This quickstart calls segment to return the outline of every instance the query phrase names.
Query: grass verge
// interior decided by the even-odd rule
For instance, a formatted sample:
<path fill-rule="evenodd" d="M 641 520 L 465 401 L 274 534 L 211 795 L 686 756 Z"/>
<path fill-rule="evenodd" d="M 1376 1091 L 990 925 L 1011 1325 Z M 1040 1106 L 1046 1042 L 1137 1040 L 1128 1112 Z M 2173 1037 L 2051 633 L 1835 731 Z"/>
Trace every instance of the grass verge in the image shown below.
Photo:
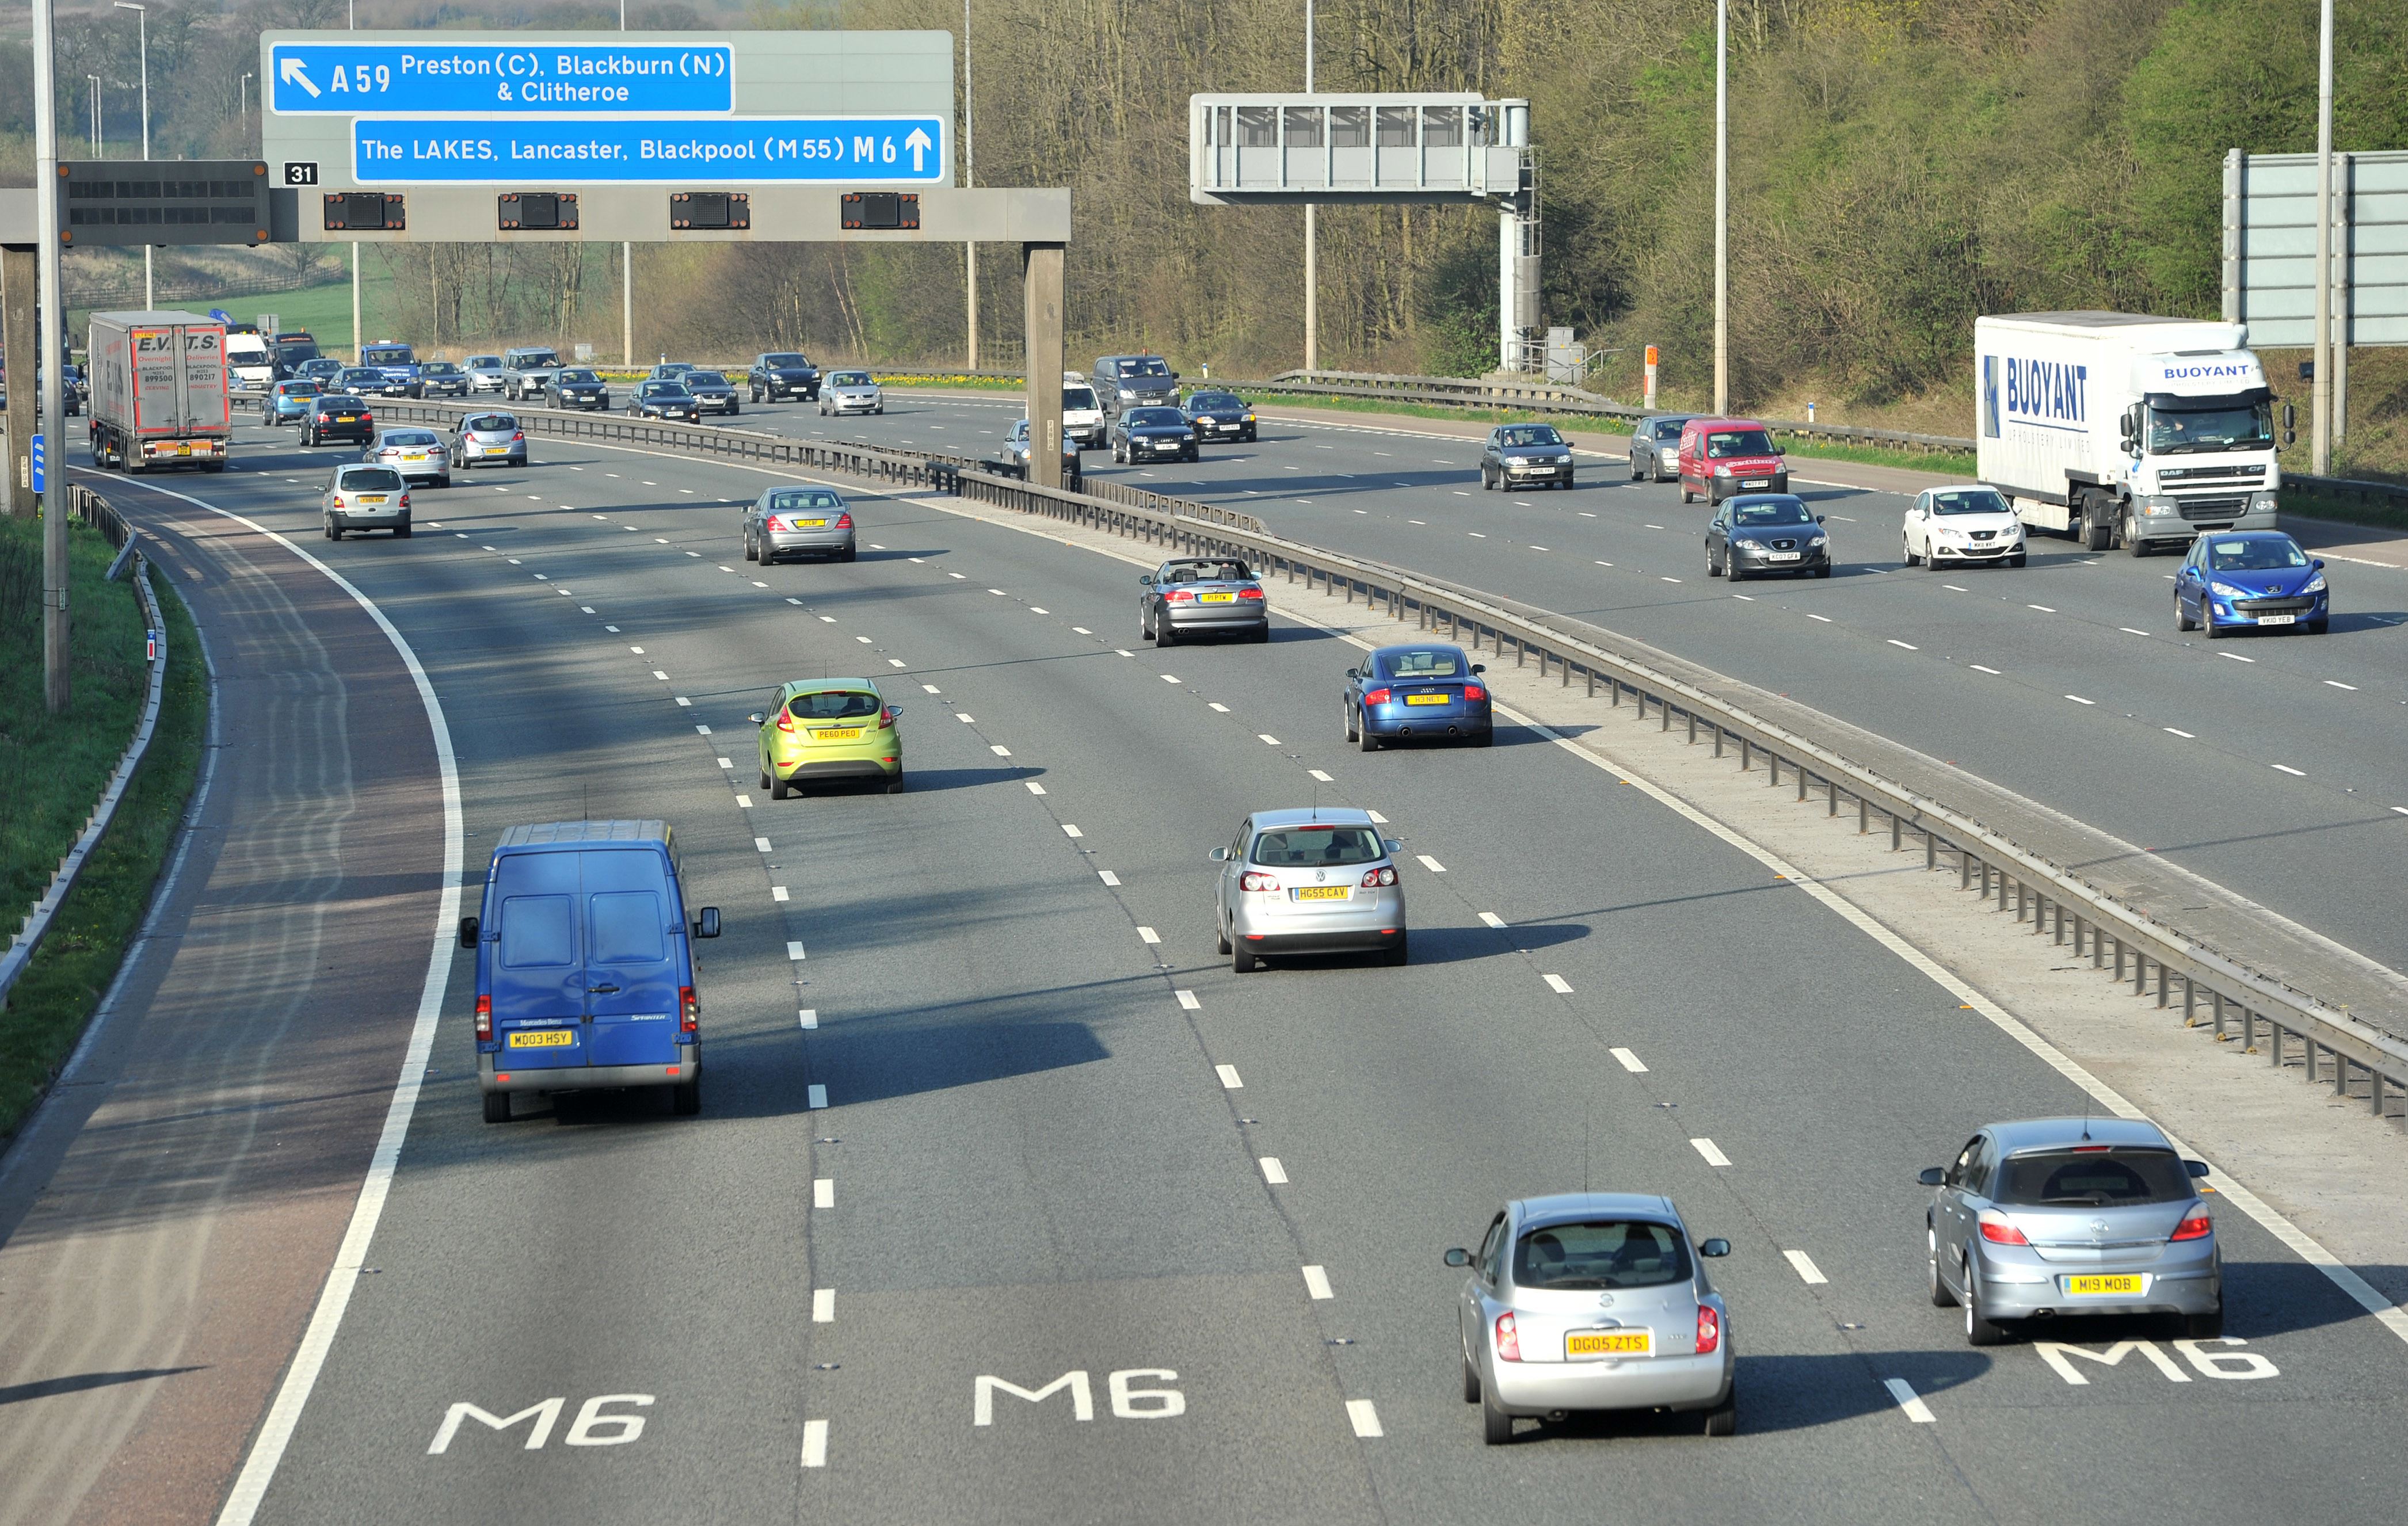
<path fill-rule="evenodd" d="M 138 929 L 194 785 L 207 733 L 208 689 L 195 629 L 181 602 L 152 580 L 166 624 L 170 656 L 159 722 L 149 750 L 113 820 L 40 948 L 0 1012 L 0 1141 L 12 1135 L 72 1050 Z M 133 718 L 108 746 L 108 764 L 81 799 L 87 813 L 137 722 L 143 691 L 136 688 Z M 77 605 L 79 632 L 102 601 L 96 596 Z M 136 606 L 134 655 L 140 658 L 140 618 Z M 130 586 L 108 584 L 134 605 Z M 49 866 L 72 845 L 72 832 Z M 39 659 L 29 664 L 38 683 Z M 79 689 L 89 680 L 79 668 Z"/>

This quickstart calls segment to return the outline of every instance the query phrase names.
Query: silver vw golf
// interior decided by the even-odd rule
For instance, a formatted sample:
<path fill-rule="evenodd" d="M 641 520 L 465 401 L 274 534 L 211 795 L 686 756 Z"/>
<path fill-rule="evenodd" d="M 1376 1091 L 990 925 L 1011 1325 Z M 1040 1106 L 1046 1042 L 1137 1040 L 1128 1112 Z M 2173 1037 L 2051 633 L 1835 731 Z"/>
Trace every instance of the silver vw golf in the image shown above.
<path fill-rule="evenodd" d="M 1704 1434 L 1726 1437 L 1736 1431 L 1735 1361 L 1727 1310 L 1700 1261 L 1728 1255 L 1727 1240 L 1694 1241 L 1676 1206 L 1662 1195 L 1584 1191 L 1511 1202 L 1494 1216 L 1478 1250 L 1449 1249 L 1445 1264 L 1471 1269 L 1459 1299 L 1463 1398 L 1482 1406 L 1485 1443 L 1510 1443 L 1514 1418 L 1604 1410 L 1702 1411 Z"/>
<path fill-rule="evenodd" d="M 1333 807 L 1258 812 L 1240 823 L 1232 844 L 1211 849 L 1209 857 L 1222 865 L 1216 896 L 1218 951 L 1231 957 L 1234 973 L 1250 973 L 1264 956 L 1378 950 L 1389 964 L 1403 965 L 1409 958 L 1404 898 L 1391 854 L 1399 844 L 1383 838 L 1365 810 Z"/>
<path fill-rule="evenodd" d="M 2005 1341 L 2014 1323 L 2090 1315 L 2169 1315 L 2180 1317 L 2190 1339 L 2218 1339 L 2223 1326 L 2220 1252 L 2212 1218 L 2196 1182 L 2210 1171 L 2205 1162 L 2182 1159 L 2160 1130 L 2143 1120 L 2062 1118 L 1991 1124 L 1974 1134 L 1952 1164 L 1922 1171 L 1921 1182 L 1936 1190 L 1927 1213 L 1930 1298 L 1940 1307 L 1962 1305 L 1968 1344 L 1988 1347 Z"/>

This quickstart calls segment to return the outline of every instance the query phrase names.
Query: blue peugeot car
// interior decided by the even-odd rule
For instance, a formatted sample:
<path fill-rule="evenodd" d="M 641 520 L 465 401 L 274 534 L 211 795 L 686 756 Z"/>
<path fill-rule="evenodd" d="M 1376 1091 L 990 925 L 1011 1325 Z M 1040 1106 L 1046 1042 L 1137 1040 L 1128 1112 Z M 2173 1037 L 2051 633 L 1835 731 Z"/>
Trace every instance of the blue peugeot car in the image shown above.
<path fill-rule="evenodd" d="M 2329 620 L 2329 592 L 2322 559 L 2310 559 L 2289 535 L 2277 531 L 2207 533 L 2197 536 L 2176 578 L 2175 617 L 2179 631 L 2202 627 L 2210 640 L 2244 628 L 2298 627 L 2316 635 L 2327 632 Z"/>
<path fill-rule="evenodd" d="M 1480 748 L 1494 744 L 1491 701 L 1485 685 L 1478 680 L 1485 667 L 1471 662 L 1459 648 L 1449 645 L 1397 645 L 1374 649 L 1361 667 L 1349 669 L 1343 701 L 1345 739 L 1369 753 L 1389 743 L 1416 740 L 1459 740 Z"/>

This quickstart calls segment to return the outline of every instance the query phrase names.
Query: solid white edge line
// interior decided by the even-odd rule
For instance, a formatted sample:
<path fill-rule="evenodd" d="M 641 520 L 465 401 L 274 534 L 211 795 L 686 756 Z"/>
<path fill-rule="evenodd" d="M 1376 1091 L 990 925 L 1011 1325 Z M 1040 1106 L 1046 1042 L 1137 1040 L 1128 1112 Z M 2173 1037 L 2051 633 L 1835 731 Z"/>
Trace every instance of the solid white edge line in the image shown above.
<path fill-rule="evenodd" d="M 1609 763 L 1531 718 L 1498 705 L 1498 712 L 1633 787 L 1783 876 L 1971 1008 L 2119 1117 L 2141 1120 L 2146 1114 L 1975 988 L 1965 983 L 1880 921 L 1824 885 L 1805 877 L 1785 860 L 1630 770 Z M 2321 1244 L 2211 1162 L 2210 1181 L 2225 1198 L 2370 1313 L 2403 1343 L 2408 1343 L 2408 1311 L 2396 1305 Z M 2168 1131 L 2169 1141 L 2185 1156 L 2200 1155 Z"/>
<path fill-rule="evenodd" d="M 421 1089 L 451 973 L 461 894 L 460 865 L 465 839 L 457 761 L 442 708 L 429 677 L 406 638 L 365 592 L 290 538 L 245 516 L 173 490 L 129 478 L 128 482 L 227 519 L 280 546 L 330 580 L 359 606 L 389 640 L 410 676 L 427 717 L 440 777 L 444 825 L 443 885 L 420 1001 L 399 1073 L 352 1214 L 303 1335 L 217 1519 L 219 1526 L 250 1526 L 271 1484 L 341 1324 L 387 1198 Z"/>
<path fill-rule="evenodd" d="M 1891 1377 L 1883 1380 L 1885 1386 L 1910 1421 L 1920 1424 L 1936 1424 L 1936 1417 L 1905 1379 Z"/>

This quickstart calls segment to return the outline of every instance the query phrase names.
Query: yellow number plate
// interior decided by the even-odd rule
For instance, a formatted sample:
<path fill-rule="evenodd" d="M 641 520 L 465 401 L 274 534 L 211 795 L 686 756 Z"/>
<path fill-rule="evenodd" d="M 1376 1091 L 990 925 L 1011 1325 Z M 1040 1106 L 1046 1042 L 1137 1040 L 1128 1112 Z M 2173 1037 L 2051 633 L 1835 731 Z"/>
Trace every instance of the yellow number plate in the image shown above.
<path fill-rule="evenodd" d="M 364 506 L 383 505 L 387 500 L 387 494 L 363 494 L 357 501 Z"/>
<path fill-rule="evenodd" d="M 568 1047 L 575 1042 L 574 1030 L 560 1028 L 546 1030 L 518 1031 L 509 1034 L 508 1046 L 514 1048 L 532 1048 Z"/>
<path fill-rule="evenodd" d="M 481 448 L 485 455 L 503 455 L 508 453 L 508 447 L 487 446 Z"/>
<path fill-rule="evenodd" d="M 2097 1296 L 2139 1295 L 2144 1291 L 2144 1278 L 2141 1274 L 2069 1276 L 2062 1278 L 2064 1293 L 2068 1296 Z"/>
<path fill-rule="evenodd" d="M 857 741 L 862 734 L 862 729 L 858 727 L 819 730 L 811 733 L 812 740 L 824 742 Z"/>
<path fill-rule="evenodd" d="M 1335 900 L 1348 898 L 1349 889 L 1343 886 L 1298 888 L 1295 893 L 1297 900 Z"/>
<path fill-rule="evenodd" d="M 404 452 L 403 460 L 416 462 L 423 462 L 428 459 L 427 453 L 423 451 Z"/>
<path fill-rule="evenodd" d="M 1411 706 L 1437 706 L 1448 704 L 1453 697 L 1445 694 L 1412 694 L 1406 697 L 1406 705 Z"/>
<path fill-rule="evenodd" d="M 1598 1357 L 1643 1356 L 1652 1354 L 1652 1331 L 1645 1329 L 1631 1330 L 1574 1332 L 1566 1336 L 1566 1354 L 1568 1359 Z"/>
<path fill-rule="evenodd" d="M 824 519 L 800 520 L 794 521 L 798 528 L 824 528 L 828 521 Z"/>
<path fill-rule="evenodd" d="M 1236 596 L 1233 592 L 1207 592 L 1199 595 L 1199 603 L 1223 604 L 1235 602 Z"/>

